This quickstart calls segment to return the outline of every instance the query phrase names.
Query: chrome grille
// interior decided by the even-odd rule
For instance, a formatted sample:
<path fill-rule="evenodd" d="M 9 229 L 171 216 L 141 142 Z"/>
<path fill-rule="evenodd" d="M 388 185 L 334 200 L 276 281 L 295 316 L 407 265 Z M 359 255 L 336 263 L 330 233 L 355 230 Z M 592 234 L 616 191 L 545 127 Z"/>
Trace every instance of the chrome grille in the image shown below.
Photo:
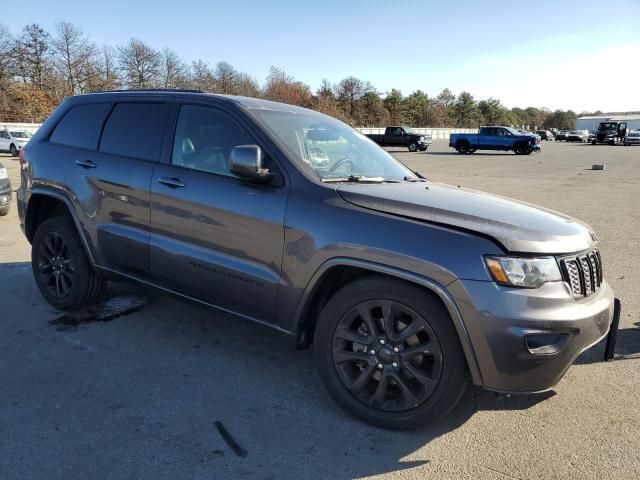
<path fill-rule="evenodd" d="M 598 290 L 602 283 L 603 278 L 601 257 L 597 249 L 582 255 L 561 258 L 560 262 L 564 279 L 569 284 L 574 296 L 586 296 L 590 295 Z"/>

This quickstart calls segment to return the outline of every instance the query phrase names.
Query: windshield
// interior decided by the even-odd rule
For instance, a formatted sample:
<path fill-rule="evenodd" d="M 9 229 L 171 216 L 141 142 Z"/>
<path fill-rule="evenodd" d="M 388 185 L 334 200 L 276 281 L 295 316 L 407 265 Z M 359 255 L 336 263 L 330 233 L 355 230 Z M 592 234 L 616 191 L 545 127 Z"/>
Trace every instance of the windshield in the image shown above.
<path fill-rule="evenodd" d="M 11 136 L 15 138 L 30 138 L 31 136 L 31 134 L 27 132 L 19 131 L 13 131 L 9 133 L 11 134 Z"/>
<path fill-rule="evenodd" d="M 406 133 L 417 135 L 422 135 L 413 129 L 409 127 L 402 127 Z"/>
<path fill-rule="evenodd" d="M 632 132 L 627 135 L 630 137 L 640 137 L 640 131 L 636 132 Z"/>
<path fill-rule="evenodd" d="M 598 130 L 603 130 L 616 129 L 617 125 L 616 123 L 604 122 L 599 124 Z"/>
<path fill-rule="evenodd" d="M 323 180 L 327 180 L 354 177 L 373 178 L 394 181 L 401 181 L 407 177 L 416 176 L 392 156 L 359 132 L 339 121 L 327 116 L 310 112 L 289 112 L 261 109 L 252 109 L 251 112 L 257 119 L 283 146 L 292 157 L 304 168 L 311 169 Z"/>
<path fill-rule="evenodd" d="M 502 127 L 513 135 L 521 135 L 521 133 L 529 133 L 521 130 L 520 131 L 510 127 Z"/>

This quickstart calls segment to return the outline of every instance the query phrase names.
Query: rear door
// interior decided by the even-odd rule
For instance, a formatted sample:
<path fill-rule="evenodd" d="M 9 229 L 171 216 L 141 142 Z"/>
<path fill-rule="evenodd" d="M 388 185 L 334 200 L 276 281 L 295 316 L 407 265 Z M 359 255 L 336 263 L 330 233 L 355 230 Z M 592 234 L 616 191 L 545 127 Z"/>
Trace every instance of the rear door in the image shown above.
<path fill-rule="evenodd" d="M 207 105 L 183 104 L 178 112 L 170 159 L 155 169 L 151 186 L 151 237 L 150 242 L 151 272 L 156 282 L 169 288 L 236 312 L 267 321 L 273 320 L 283 251 L 284 231 L 283 223 L 288 190 L 287 185 L 263 185 L 249 182 L 232 175 L 229 169 L 229 153 L 235 145 L 259 144 L 244 126 L 241 119 L 222 109 Z M 268 168 L 278 170 L 273 162 Z"/>
<path fill-rule="evenodd" d="M 147 277 L 149 270 L 149 251 L 150 185 L 153 169 L 159 159 L 170 106 L 163 102 L 127 101 L 107 105 L 104 111 L 106 117 L 97 149 L 78 148 L 73 151 L 73 162 L 67 170 L 66 184 L 70 186 L 78 203 L 86 229 L 92 237 L 97 264 L 138 277 Z"/>

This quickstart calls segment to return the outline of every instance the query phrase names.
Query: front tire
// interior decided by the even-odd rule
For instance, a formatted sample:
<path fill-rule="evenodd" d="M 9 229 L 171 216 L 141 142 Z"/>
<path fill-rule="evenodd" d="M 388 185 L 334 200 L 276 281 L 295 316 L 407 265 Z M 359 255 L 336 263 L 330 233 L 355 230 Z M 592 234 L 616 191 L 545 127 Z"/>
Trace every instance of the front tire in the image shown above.
<path fill-rule="evenodd" d="M 526 149 L 525 144 L 524 144 L 520 142 L 518 143 L 517 143 L 513 146 L 513 150 L 516 155 L 522 155 L 526 153 Z"/>
<path fill-rule="evenodd" d="M 412 152 L 416 152 L 418 149 L 418 144 L 415 142 L 411 142 L 408 146 L 409 151 Z"/>
<path fill-rule="evenodd" d="M 468 376 L 465 358 L 455 329 L 447 312 L 439 301 L 419 287 L 401 281 L 380 276 L 370 276 L 355 281 L 342 288 L 331 298 L 321 313 L 316 326 L 314 341 L 314 357 L 323 383 L 336 402 L 352 415 L 370 424 L 391 429 L 411 429 L 444 417 L 458 402 L 465 390 Z"/>
<path fill-rule="evenodd" d="M 61 217 L 53 217 L 43 222 L 37 229 L 32 244 L 32 268 L 36 283 L 45 300 L 56 308 L 62 310 L 77 309 L 95 302 L 104 291 L 106 287 L 107 281 L 96 274 L 88 259 L 76 230 L 69 221 Z"/>
<path fill-rule="evenodd" d="M 10 207 L 10 205 L 5 205 L 7 206 L 0 207 L 0 217 L 5 216 L 9 213 Z"/>
<path fill-rule="evenodd" d="M 17 148 L 14 144 L 11 144 L 10 147 L 10 153 L 12 157 L 17 157 L 19 154 L 19 152 Z"/>

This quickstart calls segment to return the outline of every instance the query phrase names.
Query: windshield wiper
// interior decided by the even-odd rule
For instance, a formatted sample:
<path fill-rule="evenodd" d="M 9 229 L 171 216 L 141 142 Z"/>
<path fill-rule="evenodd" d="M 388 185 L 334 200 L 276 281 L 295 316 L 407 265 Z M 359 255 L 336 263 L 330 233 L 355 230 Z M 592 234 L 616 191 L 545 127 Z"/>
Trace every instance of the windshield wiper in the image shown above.
<path fill-rule="evenodd" d="M 423 178 L 407 176 L 405 176 L 404 179 L 404 181 L 411 182 L 425 182 L 427 181 Z"/>
<path fill-rule="evenodd" d="M 330 177 L 322 178 L 321 181 L 327 183 L 349 182 L 350 183 L 399 183 L 399 180 L 391 179 L 386 179 L 382 177 L 367 177 L 359 175 L 350 175 L 346 177 Z"/>

